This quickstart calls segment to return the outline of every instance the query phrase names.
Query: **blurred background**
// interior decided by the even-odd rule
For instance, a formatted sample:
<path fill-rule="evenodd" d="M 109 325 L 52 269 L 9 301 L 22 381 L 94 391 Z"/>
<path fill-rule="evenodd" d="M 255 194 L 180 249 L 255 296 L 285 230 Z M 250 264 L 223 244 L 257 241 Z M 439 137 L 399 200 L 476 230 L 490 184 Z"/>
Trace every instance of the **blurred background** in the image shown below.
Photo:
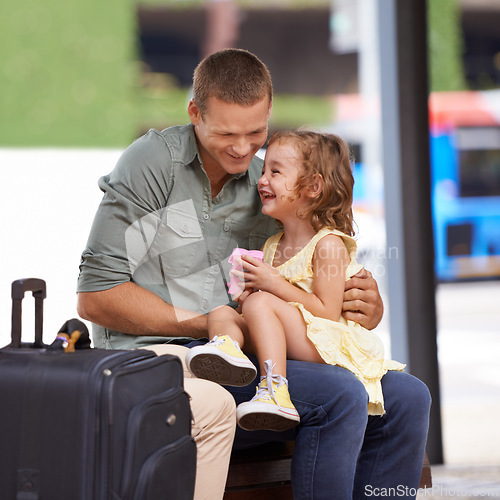
<path fill-rule="evenodd" d="M 193 69 L 205 54 L 229 46 L 251 50 L 268 65 L 276 88 L 270 130 L 303 126 L 339 133 L 349 141 L 355 158 L 355 215 L 361 259 L 377 278 L 383 295 L 387 295 L 387 261 L 392 257 L 387 247 L 384 202 L 384 171 L 381 148 L 379 48 L 375 11 L 377 0 L 109 0 L 105 1 L 24 0 L 15 4 L 3 2 L 0 8 L 0 203 L 3 225 L 0 249 L 0 346 L 8 344 L 10 333 L 10 283 L 18 278 L 37 277 L 47 280 L 48 292 L 45 309 L 45 340 L 50 341 L 65 320 L 75 316 L 75 290 L 79 260 L 100 196 L 96 179 L 110 171 L 124 147 L 150 128 L 160 129 L 188 122 L 187 110 Z M 477 491 L 495 490 L 500 499 L 500 433 L 497 420 L 500 409 L 500 119 L 500 3 L 496 0 L 427 0 L 428 89 L 430 162 L 430 193 L 432 215 L 437 336 L 444 468 L 434 467 L 436 481 L 453 486 L 470 470 Z M 377 330 L 391 350 L 391 329 L 387 316 Z M 23 320 L 29 341 L 32 305 L 26 299 Z"/>

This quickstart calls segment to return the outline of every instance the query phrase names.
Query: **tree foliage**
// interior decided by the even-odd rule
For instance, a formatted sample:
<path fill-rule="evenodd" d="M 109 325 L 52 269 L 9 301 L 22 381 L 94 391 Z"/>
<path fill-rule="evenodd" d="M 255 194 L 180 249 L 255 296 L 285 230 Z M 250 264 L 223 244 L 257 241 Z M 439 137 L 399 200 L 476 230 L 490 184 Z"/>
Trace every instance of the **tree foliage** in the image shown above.
<path fill-rule="evenodd" d="M 454 91 L 467 89 L 463 61 L 464 44 L 461 26 L 461 15 L 458 0 L 427 0 L 428 24 L 428 40 L 430 83 L 430 91 Z"/>

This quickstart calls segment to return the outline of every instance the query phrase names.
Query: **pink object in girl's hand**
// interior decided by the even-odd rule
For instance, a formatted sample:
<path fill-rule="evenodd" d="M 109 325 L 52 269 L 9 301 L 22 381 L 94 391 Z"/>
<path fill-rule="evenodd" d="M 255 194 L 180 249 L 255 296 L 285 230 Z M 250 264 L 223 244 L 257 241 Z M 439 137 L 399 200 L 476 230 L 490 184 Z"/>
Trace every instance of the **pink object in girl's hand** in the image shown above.
<path fill-rule="evenodd" d="M 234 275 L 233 271 L 243 271 L 240 261 L 241 256 L 246 255 L 262 260 L 263 256 L 263 252 L 258 250 L 248 250 L 241 248 L 235 248 L 227 261 L 232 265 L 230 273 L 229 293 L 236 299 L 241 293 L 244 289 L 245 285 L 244 279 L 241 278 Z"/>

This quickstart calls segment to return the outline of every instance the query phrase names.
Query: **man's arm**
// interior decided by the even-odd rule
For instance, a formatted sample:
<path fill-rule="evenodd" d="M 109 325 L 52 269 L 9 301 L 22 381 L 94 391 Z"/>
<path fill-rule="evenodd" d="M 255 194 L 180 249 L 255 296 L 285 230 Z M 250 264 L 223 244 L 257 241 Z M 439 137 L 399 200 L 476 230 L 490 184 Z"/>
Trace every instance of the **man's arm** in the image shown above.
<path fill-rule="evenodd" d="M 127 282 L 103 291 L 78 293 L 77 311 L 82 318 L 109 329 L 132 335 L 165 336 L 181 336 L 199 338 L 207 336 L 207 316 L 172 306 L 151 292 L 131 282 Z"/>
<path fill-rule="evenodd" d="M 345 319 L 357 322 L 366 329 L 370 330 L 376 327 L 380 322 L 382 318 L 384 310 L 382 299 L 379 292 L 377 283 L 369 271 L 363 269 L 346 282 L 344 294 L 343 311 L 342 315 Z"/>

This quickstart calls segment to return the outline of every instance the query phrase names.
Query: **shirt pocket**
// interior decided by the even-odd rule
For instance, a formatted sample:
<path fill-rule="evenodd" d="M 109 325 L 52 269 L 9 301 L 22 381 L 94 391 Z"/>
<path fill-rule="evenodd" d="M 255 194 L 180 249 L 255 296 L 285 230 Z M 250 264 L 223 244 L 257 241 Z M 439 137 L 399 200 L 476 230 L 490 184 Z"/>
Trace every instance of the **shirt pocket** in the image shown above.
<path fill-rule="evenodd" d="M 184 201 L 165 208 L 160 227 L 152 247 L 153 252 L 159 256 L 162 269 L 166 279 L 174 277 L 184 276 L 197 271 L 200 264 L 198 261 L 200 257 L 206 255 L 204 236 L 192 200 Z"/>
<path fill-rule="evenodd" d="M 139 283 L 162 284 L 172 278 L 183 276 L 189 273 L 192 267 L 196 265 L 195 260 L 197 253 L 203 245 L 203 235 L 193 202 L 189 200 L 184 202 L 180 202 L 149 215 L 147 220 L 143 218 L 141 226 L 141 236 L 144 243 L 145 251 L 141 262 L 134 272 L 134 280 Z"/>
<path fill-rule="evenodd" d="M 187 205 L 183 202 L 167 207 L 164 211 L 164 215 L 162 218 L 163 226 L 165 226 L 170 234 L 168 236 L 172 239 L 171 244 L 173 246 L 184 246 L 187 240 L 194 239 L 198 240 L 202 238 L 202 230 L 197 216 L 193 206 L 191 211 L 189 204 Z"/>

